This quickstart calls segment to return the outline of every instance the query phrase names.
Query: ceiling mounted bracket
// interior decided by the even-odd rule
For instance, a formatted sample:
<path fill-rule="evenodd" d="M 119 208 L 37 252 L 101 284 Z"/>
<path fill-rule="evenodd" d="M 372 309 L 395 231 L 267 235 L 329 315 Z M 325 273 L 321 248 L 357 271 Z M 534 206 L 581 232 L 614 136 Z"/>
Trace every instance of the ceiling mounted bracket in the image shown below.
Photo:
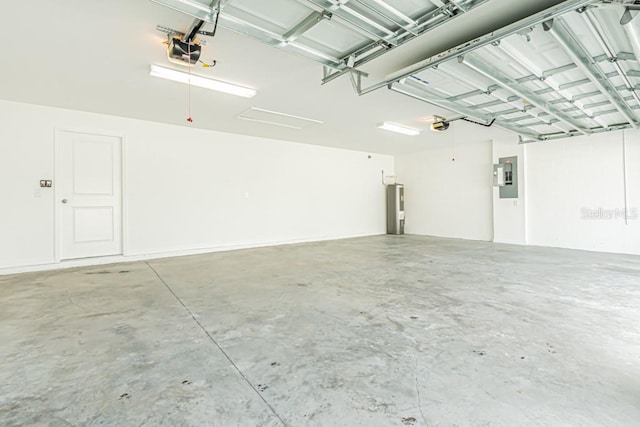
<path fill-rule="evenodd" d="M 637 15 L 640 10 L 640 5 L 636 6 L 627 6 L 622 16 L 620 21 L 620 25 L 626 25 L 630 23 Z"/>

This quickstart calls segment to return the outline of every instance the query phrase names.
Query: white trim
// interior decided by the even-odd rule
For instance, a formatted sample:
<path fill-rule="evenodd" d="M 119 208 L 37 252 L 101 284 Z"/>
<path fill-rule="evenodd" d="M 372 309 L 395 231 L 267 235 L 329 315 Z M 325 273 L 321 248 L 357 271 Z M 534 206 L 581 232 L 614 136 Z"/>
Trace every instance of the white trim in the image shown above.
<path fill-rule="evenodd" d="M 126 188 L 125 179 L 125 136 L 116 132 L 91 130 L 75 128 L 61 127 L 54 126 L 54 142 L 53 146 L 54 170 L 54 204 L 53 208 L 54 224 L 54 262 L 57 264 L 68 261 L 61 261 L 61 240 L 60 213 L 58 185 L 61 172 L 59 150 L 59 141 L 61 133 L 72 133 L 107 137 L 118 138 L 120 141 L 120 168 L 121 192 L 120 196 L 121 224 L 121 240 L 120 251 L 123 257 L 126 254 L 125 249 L 126 233 L 125 235 L 126 211 L 126 201 L 125 192 Z M 4 274 L 2 269 L 0 269 L 0 275 Z"/>
<path fill-rule="evenodd" d="M 382 236 L 386 233 L 365 233 L 345 236 L 330 236 L 311 238 L 292 239 L 280 241 L 262 242 L 251 242 L 223 245 L 205 248 L 152 252 L 127 256 L 122 255 L 116 256 L 97 257 L 59 261 L 53 263 L 14 267 L 0 268 L 0 276 L 6 275 L 54 270 L 110 264 L 141 261 L 156 259 L 195 255 L 236 250 L 278 246 L 303 243 L 311 243 L 324 241 L 341 240 L 363 237 Z"/>
<path fill-rule="evenodd" d="M 127 236 L 128 234 L 127 224 L 128 212 L 127 193 L 126 154 L 126 137 L 121 135 L 121 211 L 121 231 L 122 235 L 121 246 L 121 251 L 123 256 L 127 256 L 129 252 Z"/>

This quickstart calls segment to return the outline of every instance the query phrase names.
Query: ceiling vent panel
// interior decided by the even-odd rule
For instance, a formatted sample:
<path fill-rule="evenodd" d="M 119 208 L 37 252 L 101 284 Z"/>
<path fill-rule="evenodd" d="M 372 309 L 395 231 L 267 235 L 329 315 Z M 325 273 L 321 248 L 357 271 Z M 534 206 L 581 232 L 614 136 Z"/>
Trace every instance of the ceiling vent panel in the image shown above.
<path fill-rule="evenodd" d="M 301 130 L 307 128 L 318 125 L 323 124 L 323 122 L 318 120 L 265 109 L 253 107 L 251 107 L 237 116 L 239 119 L 261 123 L 288 128 Z"/>

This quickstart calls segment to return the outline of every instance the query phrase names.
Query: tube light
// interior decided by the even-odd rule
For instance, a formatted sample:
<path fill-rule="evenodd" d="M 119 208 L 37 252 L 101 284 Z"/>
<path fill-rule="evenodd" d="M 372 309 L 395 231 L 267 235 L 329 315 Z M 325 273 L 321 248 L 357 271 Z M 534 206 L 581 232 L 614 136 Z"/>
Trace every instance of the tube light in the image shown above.
<path fill-rule="evenodd" d="M 225 82 L 187 73 L 155 65 L 151 65 L 150 74 L 151 76 L 165 79 L 195 86 L 226 93 L 247 98 L 253 98 L 258 92 L 254 89 L 248 88 Z"/>
<path fill-rule="evenodd" d="M 378 128 L 406 135 L 413 136 L 419 135 L 420 131 L 410 128 L 395 124 L 394 123 L 384 122 L 378 126 Z"/>

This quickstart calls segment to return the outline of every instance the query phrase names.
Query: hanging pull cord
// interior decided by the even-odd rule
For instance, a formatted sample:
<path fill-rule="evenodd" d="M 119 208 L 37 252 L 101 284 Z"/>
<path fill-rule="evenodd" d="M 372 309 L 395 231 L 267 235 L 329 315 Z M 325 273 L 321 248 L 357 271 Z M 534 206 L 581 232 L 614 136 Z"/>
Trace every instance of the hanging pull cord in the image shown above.
<path fill-rule="evenodd" d="M 188 115 L 187 122 L 192 123 L 193 123 L 193 120 L 191 114 L 191 44 L 192 43 L 188 42 L 188 95 Z"/>
<path fill-rule="evenodd" d="M 625 225 L 628 226 L 629 224 L 629 206 L 628 201 L 627 164 L 626 134 L 626 130 L 622 130 L 622 146 L 623 180 L 624 202 L 624 213 Z"/>

